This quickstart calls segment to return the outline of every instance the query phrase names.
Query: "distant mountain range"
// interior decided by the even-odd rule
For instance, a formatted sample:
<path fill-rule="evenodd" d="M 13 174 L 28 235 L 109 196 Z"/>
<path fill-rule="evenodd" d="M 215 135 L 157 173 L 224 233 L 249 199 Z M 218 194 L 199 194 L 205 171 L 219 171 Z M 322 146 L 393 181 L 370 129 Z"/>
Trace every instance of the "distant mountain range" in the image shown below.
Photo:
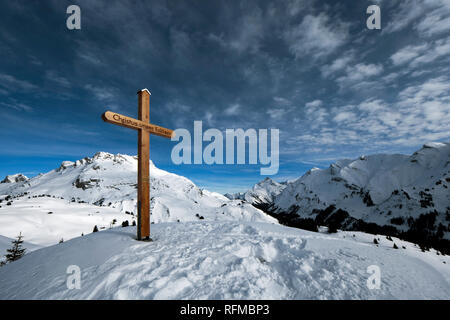
<path fill-rule="evenodd" d="M 281 226 L 278 222 L 307 229 L 328 225 L 328 231 L 339 228 L 414 237 L 423 246 L 439 246 L 440 252 L 448 250 L 449 162 L 449 144 L 429 144 L 411 156 L 393 155 L 376 155 L 340 161 L 323 170 L 313 169 L 297 180 L 280 183 L 265 179 L 243 194 L 225 196 L 201 189 L 186 178 L 158 169 L 151 162 L 151 221 L 162 222 L 151 226 L 152 243 L 135 241 L 136 228 L 123 223 L 136 220 L 136 157 L 103 153 L 74 162 L 63 162 L 59 168 L 30 179 L 20 175 L 9 176 L 0 186 L 0 254 L 11 246 L 12 239 L 22 232 L 29 255 L 0 267 L 0 299 L 394 299 L 448 299 L 450 290 L 449 257 L 435 250 L 421 250 L 416 244 L 393 237 L 345 231 L 327 235 L 322 227 L 319 233 Z M 79 290 L 67 290 L 67 268 L 74 265 L 82 270 L 82 284 Z M 368 285 L 368 265 L 382 267 L 382 286 L 374 291 Z M 99 232 L 91 232 L 94 225 L 99 226 Z"/>
<path fill-rule="evenodd" d="M 166 222 L 209 220 L 227 220 L 281 223 L 287 225 L 316 231 L 319 226 L 328 226 L 330 230 L 343 229 L 398 236 L 426 247 L 434 247 L 446 252 L 450 251 L 450 160 L 450 143 L 429 143 L 410 156 L 397 154 L 380 154 L 360 157 L 352 160 L 339 160 L 326 169 L 313 168 L 297 179 L 281 183 L 266 178 L 244 193 L 222 195 L 199 188 L 189 179 L 159 169 L 151 162 L 151 222 Z M 25 224 L 35 221 L 26 234 L 29 241 L 35 240 L 34 235 L 43 232 L 42 226 L 49 222 L 53 223 L 47 232 L 51 233 L 70 217 L 85 227 L 71 230 L 68 235 L 60 234 L 50 237 L 51 241 L 55 241 L 56 237 L 72 237 L 92 229 L 96 215 L 104 220 L 108 217 L 133 221 L 136 215 L 136 181 L 137 157 L 99 152 L 92 157 L 81 159 L 75 162 L 65 161 L 56 169 L 30 179 L 20 174 L 8 176 L 0 184 L 0 234 L 11 238 L 15 236 Z M 60 208 L 61 215 L 51 215 L 53 206 Z M 89 217 L 73 218 L 90 209 Z M 44 242 L 36 244 L 47 244 L 50 240 L 46 238 Z M 75 205 L 83 205 L 88 207 L 72 207 Z"/>
<path fill-rule="evenodd" d="M 314 230 L 318 225 L 325 225 L 334 229 L 355 230 L 399 236 L 425 246 L 432 246 L 450 252 L 450 143 L 428 143 L 410 156 L 397 154 L 379 154 L 359 157 L 358 159 L 338 161 L 326 169 L 312 169 L 298 179 L 285 183 L 278 183 L 268 178 L 257 184 L 250 190 L 243 193 L 226 196 L 231 199 L 243 199 L 270 214 L 285 224 Z"/>

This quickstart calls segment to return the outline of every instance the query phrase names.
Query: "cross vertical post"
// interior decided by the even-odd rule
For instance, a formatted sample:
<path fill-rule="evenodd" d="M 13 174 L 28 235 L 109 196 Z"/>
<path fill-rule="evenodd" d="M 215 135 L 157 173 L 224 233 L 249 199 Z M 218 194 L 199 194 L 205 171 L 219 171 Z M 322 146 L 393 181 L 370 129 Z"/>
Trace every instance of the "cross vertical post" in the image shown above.
<path fill-rule="evenodd" d="M 138 131 L 138 171 L 137 175 L 138 187 L 138 195 L 137 208 L 138 212 L 137 235 L 137 240 L 150 240 L 150 172 L 149 168 L 150 154 L 150 134 L 166 138 L 173 138 L 176 133 L 172 130 L 156 125 L 150 123 L 150 98 L 151 92 L 147 89 L 143 89 L 138 92 L 138 119 L 133 118 L 110 111 L 107 111 L 102 114 L 103 121 L 120 126 Z"/>
<path fill-rule="evenodd" d="M 139 129 L 138 132 L 138 206 L 138 215 L 137 236 L 138 240 L 147 240 L 150 236 L 150 186 L 149 164 L 150 156 L 150 137 L 149 132 L 143 129 Z M 145 89 L 138 92 L 138 119 L 146 123 L 149 123 L 150 113 L 150 92 Z"/>

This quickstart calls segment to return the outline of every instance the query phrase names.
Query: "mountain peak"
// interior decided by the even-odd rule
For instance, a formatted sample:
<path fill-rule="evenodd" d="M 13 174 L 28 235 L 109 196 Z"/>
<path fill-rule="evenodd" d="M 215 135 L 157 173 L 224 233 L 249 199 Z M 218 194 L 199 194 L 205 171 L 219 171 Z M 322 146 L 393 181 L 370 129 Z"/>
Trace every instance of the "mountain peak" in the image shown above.
<path fill-rule="evenodd" d="M 3 179 L 0 183 L 14 183 L 21 182 L 29 180 L 30 179 L 26 176 L 20 173 L 12 175 L 7 175 L 4 180 Z"/>
<path fill-rule="evenodd" d="M 53 228 L 55 221 L 68 218 L 67 228 L 64 232 L 64 240 L 92 230 L 94 225 L 107 227 L 112 219 L 133 222 L 138 211 L 137 204 L 137 173 L 138 165 L 136 156 L 98 152 L 92 157 L 86 157 L 75 162 L 65 161 L 57 168 L 24 183 L 5 183 L 0 185 L 0 195 L 10 195 L 15 199 L 7 209 L 19 213 L 15 216 L 20 222 L 22 217 L 33 211 L 33 217 L 25 223 L 30 225 L 26 235 L 33 238 L 33 242 L 47 243 L 57 241 L 58 234 L 52 231 L 46 233 L 42 228 L 42 224 L 50 223 L 49 230 Z M 247 203 L 229 200 L 221 195 L 198 188 L 193 182 L 184 177 L 159 169 L 150 162 L 151 212 L 151 221 L 156 223 L 163 222 L 234 219 L 275 223 L 278 221 Z M 27 178 L 21 175 L 6 177 L 5 182 L 15 182 Z M 72 218 L 72 213 L 76 215 L 81 214 L 74 224 Z M 0 234 L 8 227 L 0 225 Z M 47 212 L 42 212 L 44 207 L 49 208 Z M 31 210 L 22 210 L 26 206 Z M 14 234 L 5 234 L 11 238 Z M 46 214 L 50 211 L 56 215 Z M 105 220 L 111 218 L 105 225 Z"/>
<path fill-rule="evenodd" d="M 445 147 L 449 145 L 449 143 L 432 142 L 428 142 L 430 143 L 425 143 L 423 146 L 423 148 L 440 148 Z"/>
<path fill-rule="evenodd" d="M 111 159 L 115 156 L 113 154 L 106 152 L 100 151 L 96 153 L 93 157 L 94 160 L 99 159 Z"/>
<path fill-rule="evenodd" d="M 268 184 L 266 183 L 273 184 L 274 182 L 274 180 L 269 177 L 266 177 L 266 178 L 259 182 L 258 184 L 262 185 L 263 184 Z"/>

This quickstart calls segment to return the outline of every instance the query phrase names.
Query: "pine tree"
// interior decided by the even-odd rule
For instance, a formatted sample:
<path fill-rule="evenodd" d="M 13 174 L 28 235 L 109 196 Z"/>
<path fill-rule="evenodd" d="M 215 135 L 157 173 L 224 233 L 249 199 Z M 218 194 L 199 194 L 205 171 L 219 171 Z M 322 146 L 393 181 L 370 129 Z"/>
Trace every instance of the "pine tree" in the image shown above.
<path fill-rule="evenodd" d="M 96 224 L 93 230 L 93 232 L 98 232 L 98 229 Z"/>
<path fill-rule="evenodd" d="M 394 243 L 393 247 L 394 249 L 398 249 L 398 246 Z"/>
<path fill-rule="evenodd" d="M 16 240 L 12 241 L 13 245 L 11 249 L 7 249 L 8 254 L 5 255 L 6 259 L 6 262 L 12 262 L 17 260 L 21 258 L 25 253 L 26 249 L 22 247 L 23 239 L 22 241 L 23 237 L 20 233 Z"/>

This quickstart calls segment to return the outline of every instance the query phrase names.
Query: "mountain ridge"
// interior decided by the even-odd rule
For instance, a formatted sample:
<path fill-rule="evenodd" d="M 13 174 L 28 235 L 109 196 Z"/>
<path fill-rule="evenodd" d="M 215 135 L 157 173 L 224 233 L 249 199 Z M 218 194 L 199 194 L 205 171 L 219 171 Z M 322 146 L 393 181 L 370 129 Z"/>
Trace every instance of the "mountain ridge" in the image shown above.
<path fill-rule="evenodd" d="M 119 154 L 114 155 L 106 152 L 98 152 L 92 157 L 87 157 L 73 162 L 64 160 L 58 168 L 24 181 L 0 184 L 0 234 L 12 238 L 26 229 L 25 237 L 46 245 L 62 238 L 71 238 L 82 233 L 91 232 L 94 226 L 100 223 L 102 227 L 107 228 L 112 224 L 127 220 L 130 224 L 137 219 L 137 157 Z M 220 194 L 199 188 L 187 178 L 159 169 L 150 161 L 151 223 L 208 220 L 235 220 L 277 223 L 277 220 L 243 200 L 230 200 Z M 63 231 L 70 220 L 71 226 L 86 221 L 77 228 L 72 229 L 66 234 L 56 232 L 60 227 Z M 43 230 L 53 235 L 48 237 L 36 236 Z M 58 227 L 59 218 L 62 225 Z"/>
<path fill-rule="evenodd" d="M 417 241 L 427 246 L 432 245 L 449 250 L 450 230 L 449 226 L 450 216 L 450 160 L 450 143 L 428 143 L 411 155 L 391 154 L 377 154 L 350 159 L 338 160 L 325 169 L 311 169 L 302 176 L 287 183 L 285 187 L 273 194 L 271 201 L 256 201 L 263 198 L 253 194 L 261 183 L 244 193 L 241 197 L 288 225 L 317 228 L 311 224 L 326 225 L 347 230 L 356 230 L 404 236 L 412 241 Z M 260 191 L 260 195 L 264 196 L 264 191 Z"/>

